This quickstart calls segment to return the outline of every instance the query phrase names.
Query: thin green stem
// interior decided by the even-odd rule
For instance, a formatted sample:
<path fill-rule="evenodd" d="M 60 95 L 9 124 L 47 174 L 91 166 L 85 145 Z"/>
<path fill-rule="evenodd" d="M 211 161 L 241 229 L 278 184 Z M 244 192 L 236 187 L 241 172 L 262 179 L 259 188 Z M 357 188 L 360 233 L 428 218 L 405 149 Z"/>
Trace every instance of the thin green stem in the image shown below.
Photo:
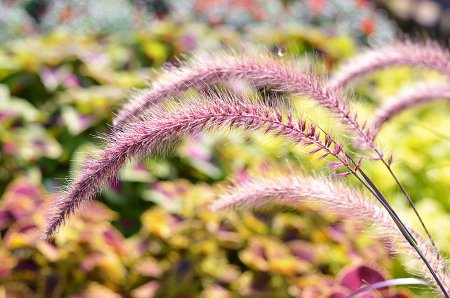
<path fill-rule="evenodd" d="M 370 139 L 360 126 L 358 122 L 354 119 L 348 118 L 348 119 L 359 134 L 364 138 L 367 143 L 368 144 L 372 145 L 372 149 L 384 163 L 395 180 L 405 195 L 417 216 L 421 224 L 428 236 L 432 244 L 432 245 L 435 249 L 437 252 L 437 249 L 433 240 L 430 234 L 416 209 L 414 204 L 402 185 L 393 173 L 390 167 L 383 158 L 383 156 L 375 146 L 373 143 L 373 140 Z"/>
<path fill-rule="evenodd" d="M 372 194 L 376 195 L 375 196 L 385 208 L 389 213 L 399 228 L 405 236 L 406 238 L 410 238 L 414 243 L 416 246 L 417 242 L 413 236 L 411 235 L 409 231 L 393 209 L 384 197 L 372 182 L 362 170 L 362 169 L 357 170 L 360 172 L 364 179 L 370 186 L 373 191 Z M 408 237 L 404 234 L 406 233 Z"/>
<path fill-rule="evenodd" d="M 417 242 L 395 212 L 387 201 L 381 193 L 369 178 L 362 170 L 361 168 L 357 168 L 357 164 L 353 160 L 348 154 L 344 152 L 346 156 L 353 164 L 356 167 L 355 170 L 350 167 L 350 165 L 346 166 L 357 179 L 370 191 L 385 208 L 398 227 L 401 232 L 410 245 L 414 248 L 420 257 L 426 265 L 434 279 L 446 298 L 450 298 L 449 294 L 446 291 L 440 280 L 427 260 L 417 245 Z M 423 226 L 427 232 L 428 236 L 431 238 L 415 208 L 414 205 L 401 184 L 396 178 L 392 171 L 390 171 L 406 196 L 413 207 Z M 375 149 L 380 158 L 390 170 L 390 166 L 386 163 L 377 149 Z M 364 180 L 357 174 L 357 170 L 363 176 Z M 323 132 L 326 133 L 320 126 L 316 126 Z M 338 159 L 342 161 L 339 157 Z M 437 250 L 435 246 L 436 252 Z"/>
<path fill-rule="evenodd" d="M 384 159 L 381 159 L 384 164 L 395 180 L 402 191 L 404 193 L 417 216 L 423 228 L 427 234 L 434 248 L 437 250 L 437 248 L 430 234 L 421 218 L 410 197 L 407 193 L 400 181 L 398 180 L 396 176 L 393 172 L 391 167 L 386 163 Z M 440 256 L 440 255 L 438 252 L 438 260 Z"/>
<path fill-rule="evenodd" d="M 391 167 L 386 163 L 384 159 L 381 159 L 384 164 L 391 174 L 393 178 L 394 178 L 398 185 L 409 201 L 421 224 L 431 242 L 432 245 L 436 251 L 436 255 L 437 259 L 441 261 L 443 265 L 444 270 L 448 275 L 448 269 L 437 248 L 434 241 L 426 227 L 414 205 L 410 197 L 407 193 L 400 181 L 398 180 L 396 176 L 393 172 Z"/>
<path fill-rule="evenodd" d="M 417 242 L 412 236 L 403 223 L 398 218 L 398 217 L 392 209 L 388 203 L 389 208 L 386 208 L 389 213 L 399 228 L 402 233 L 409 243 L 416 251 L 424 262 L 446 298 L 450 298 L 444 287 L 438 277 L 429 263 L 418 247 Z M 371 181 L 364 173 L 360 168 L 359 171 L 369 185 L 371 185 L 373 188 L 372 194 L 376 193 L 382 197 L 382 200 L 380 200 L 380 197 L 376 196 L 384 206 L 383 202 L 387 202 L 381 194 L 376 187 Z"/>

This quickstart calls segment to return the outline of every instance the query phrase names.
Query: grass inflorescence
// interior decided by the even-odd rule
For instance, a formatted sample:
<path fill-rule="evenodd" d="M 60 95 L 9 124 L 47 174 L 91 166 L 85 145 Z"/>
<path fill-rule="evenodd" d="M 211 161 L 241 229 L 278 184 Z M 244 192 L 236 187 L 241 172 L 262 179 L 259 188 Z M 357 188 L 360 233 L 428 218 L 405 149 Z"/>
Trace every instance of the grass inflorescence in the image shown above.
<path fill-rule="evenodd" d="M 147 88 L 135 94 L 132 100 L 120 109 L 110 132 L 100 137 L 104 142 L 104 149 L 94 152 L 84 162 L 81 170 L 75 174 L 54 202 L 42 238 L 51 239 L 62 225 L 87 201 L 94 199 L 99 192 L 117 179 L 121 168 L 130 160 L 168 153 L 184 138 L 204 133 L 221 134 L 236 131 L 245 134 L 259 132 L 269 138 L 281 138 L 286 145 L 306 147 L 308 152 L 328 162 L 332 172 L 328 177 L 307 177 L 303 175 L 281 175 L 269 178 L 258 177 L 245 184 L 238 184 L 210 206 L 213 210 L 218 211 L 228 207 L 239 207 L 243 205 L 258 207 L 269 202 L 288 205 L 294 208 L 307 202 L 318 202 L 318 211 L 331 210 L 344 217 L 379 228 L 380 235 L 390 239 L 397 252 L 407 254 L 419 263 L 418 273 L 429 282 L 435 291 L 442 297 L 449 297 L 450 279 L 445 259 L 441 255 L 408 194 L 391 167 L 392 159 L 385 156 L 376 142 L 378 132 L 384 124 L 405 109 L 441 98 L 449 98 L 450 93 L 447 86 L 423 86 L 413 91 L 404 92 L 381 108 L 373 119 L 363 119 L 353 107 L 353 99 L 344 88 L 356 78 L 383 68 L 404 65 L 426 68 L 439 71 L 446 77 L 450 74 L 450 53 L 434 42 L 416 43 L 406 42 L 371 50 L 351 60 L 328 80 L 318 76 L 311 70 L 298 70 L 293 60 L 269 54 L 196 54 L 178 67 L 167 66 L 162 75 Z M 213 87 L 218 83 L 222 83 L 231 79 L 244 79 L 257 88 L 263 87 L 270 90 L 310 98 L 344 127 L 344 132 L 339 135 L 311 120 L 314 116 L 299 112 L 288 104 L 282 105 L 272 104 L 281 100 L 275 96 L 268 95 L 263 98 L 219 90 Z M 373 181 L 363 172 L 366 156 L 382 162 L 414 209 L 427 235 L 423 237 L 405 225 Z M 337 180 L 349 175 L 354 177 L 367 189 L 367 195 Z M 188 96 L 185 92 L 193 88 L 199 90 L 196 96 Z M 368 194 L 374 197 L 378 202 L 370 201 Z M 353 152 L 351 148 L 357 148 L 359 152 Z"/>

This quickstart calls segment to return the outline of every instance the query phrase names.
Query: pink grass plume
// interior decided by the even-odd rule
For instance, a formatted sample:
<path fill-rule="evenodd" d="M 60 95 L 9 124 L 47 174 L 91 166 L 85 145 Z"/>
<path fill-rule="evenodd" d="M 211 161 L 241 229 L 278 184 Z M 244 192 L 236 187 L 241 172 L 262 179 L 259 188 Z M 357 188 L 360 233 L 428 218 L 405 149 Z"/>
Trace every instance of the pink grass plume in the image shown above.
<path fill-rule="evenodd" d="M 162 102 L 167 98 L 178 96 L 190 88 L 197 88 L 201 89 L 208 88 L 218 82 L 232 78 L 244 79 L 250 82 L 256 87 L 268 87 L 272 90 L 280 91 L 311 98 L 318 104 L 329 110 L 347 129 L 355 134 L 354 142 L 357 147 L 374 151 L 376 147 L 373 141 L 373 137 L 359 121 L 357 113 L 352 110 L 350 103 L 353 99 L 341 91 L 327 87 L 325 81 L 309 71 L 302 71 L 297 69 L 295 60 L 286 58 L 282 59 L 271 54 L 255 54 L 246 56 L 238 54 L 219 54 L 213 57 L 208 53 L 201 53 L 186 61 L 178 68 L 171 67 L 165 70 L 159 78 L 152 82 L 150 88 L 139 91 L 130 102 L 126 104 L 118 111 L 118 116 L 113 120 L 114 126 L 131 121 L 148 110 L 151 106 Z"/>
<path fill-rule="evenodd" d="M 446 84 L 436 86 L 423 84 L 418 86 L 406 89 L 402 91 L 396 96 L 387 99 L 383 105 L 374 113 L 378 116 L 372 124 L 370 129 L 375 136 L 383 125 L 397 115 L 406 110 L 414 107 L 444 99 L 446 100 L 450 100 L 450 87 Z"/>
<path fill-rule="evenodd" d="M 450 76 L 450 52 L 434 41 L 428 40 L 422 43 L 416 43 L 409 40 L 396 43 L 392 45 L 383 45 L 375 49 L 371 49 L 349 60 L 341 66 L 340 70 L 332 77 L 328 83 L 328 87 L 335 89 L 344 88 L 351 82 L 365 75 L 387 67 L 400 66 L 406 66 L 419 67 L 438 71 L 447 76 Z"/>
<path fill-rule="evenodd" d="M 210 205 L 210 210 L 217 211 L 229 208 L 241 208 L 248 206 L 255 208 L 262 208 L 276 204 L 286 205 L 295 208 L 302 206 L 311 208 L 322 213 L 333 212 L 341 217 L 373 228 L 376 234 L 384 239 L 389 239 L 388 246 L 400 254 L 406 255 L 411 259 L 408 269 L 426 279 L 440 296 L 445 297 L 427 268 L 418 256 L 415 250 L 408 243 L 387 211 L 379 206 L 363 193 L 336 180 L 324 179 L 320 177 L 308 177 L 292 174 L 281 174 L 255 178 L 243 183 L 238 183 L 229 188 L 219 198 Z M 447 291 L 450 290 L 450 277 L 446 269 L 446 265 L 441 256 L 434 247 L 428 244 L 421 235 L 409 229 L 417 241 L 419 247 L 434 270 Z"/>
<path fill-rule="evenodd" d="M 245 98 L 231 97 L 220 93 L 212 94 L 207 97 L 198 100 L 186 98 L 182 103 L 171 102 L 168 108 L 159 104 L 142 120 L 115 127 L 109 135 L 102 137 L 105 141 L 104 149 L 97 152 L 84 162 L 82 169 L 71 181 L 54 205 L 53 211 L 49 215 L 43 235 L 43 239 L 50 239 L 61 226 L 78 210 L 83 203 L 94 198 L 101 189 L 117 179 L 119 171 L 124 165 L 129 160 L 168 152 L 173 146 L 186 136 L 192 136 L 202 132 L 215 131 L 227 132 L 235 128 L 243 133 L 250 133 L 256 131 L 261 131 L 272 137 L 282 137 L 288 144 L 299 144 L 303 146 L 314 146 L 314 152 L 323 151 L 333 156 L 346 167 L 350 166 L 345 154 L 342 150 L 342 145 L 329 134 L 326 141 L 321 138 L 320 133 L 315 124 L 295 116 L 284 117 L 279 110 L 275 110 L 259 102 Z"/>

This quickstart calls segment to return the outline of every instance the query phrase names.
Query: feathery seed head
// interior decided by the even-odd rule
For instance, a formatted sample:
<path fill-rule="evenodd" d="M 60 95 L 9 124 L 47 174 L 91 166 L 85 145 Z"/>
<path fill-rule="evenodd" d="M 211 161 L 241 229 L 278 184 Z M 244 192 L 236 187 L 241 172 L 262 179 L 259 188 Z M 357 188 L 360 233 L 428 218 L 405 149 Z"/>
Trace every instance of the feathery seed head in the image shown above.
<path fill-rule="evenodd" d="M 245 133 L 262 130 L 266 134 L 275 137 L 283 137 L 287 143 L 293 144 L 300 143 L 304 146 L 314 145 L 311 154 L 321 151 L 334 157 L 344 165 L 348 167 L 347 155 L 342 150 L 343 144 L 339 143 L 329 134 L 325 137 L 328 141 L 322 140 L 316 129 L 316 124 L 307 122 L 303 119 L 296 120 L 291 113 L 292 121 L 283 116 L 279 109 L 275 110 L 249 98 L 232 97 L 219 93 L 215 94 L 211 92 L 209 96 L 200 100 L 186 99 L 180 103 L 170 102 L 169 108 L 159 104 L 141 120 L 114 127 L 112 131 L 107 137 L 103 137 L 105 141 L 105 148 L 95 153 L 96 159 L 89 159 L 84 163 L 83 168 L 68 186 L 66 191 L 62 193 L 53 213 L 49 217 L 43 238 L 50 239 L 60 226 L 79 208 L 82 203 L 91 199 L 104 187 L 116 179 L 119 171 L 127 160 L 167 152 L 169 148 L 180 141 L 183 137 L 209 131 L 228 131 L 232 128 Z"/>
<path fill-rule="evenodd" d="M 369 129 L 373 138 L 375 138 L 382 126 L 388 121 L 403 111 L 421 104 L 430 103 L 434 101 L 443 99 L 450 100 L 450 88 L 447 84 L 441 85 L 418 84 L 414 87 L 410 87 L 400 91 L 398 95 L 390 98 L 386 100 L 384 105 L 374 113 L 379 116 L 373 122 Z"/>
<path fill-rule="evenodd" d="M 369 73 L 388 67 L 405 65 L 415 67 L 420 67 L 438 71 L 447 76 L 450 76 L 450 52 L 441 46 L 436 42 L 429 40 L 423 43 L 416 43 L 409 40 L 391 45 L 387 45 L 374 49 L 370 49 L 363 53 L 351 59 L 343 65 L 339 71 L 330 79 L 327 86 L 333 89 L 338 89 L 347 86 L 350 82 L 359 78 Z"/>
<path fill-rule="evenodd" d="M 280 204 L 286 205 L 296 208 L 300 206 L 306 206 L 310 203 L 314 203 L 314 209 L 322 213 L 335 212 L 344 218 L 374 227 L 379 236 L 392 241 L 389 246 L 398 253 L 407 255 L 415 261 L 413 267 L 408 267 L 411 271 L 424 277 L 430 284 L 434 285 L 435 290 L 442 296 L 442 294 L 425 265 L 421 262 L 414 250 L 405 239 L 395 223 L 385 209 L 381 208 L 364 194 L 337 181 L 318 177 L 308 177 L 292 174 L 273 175 L 269 177 L 259 177 L 243 183 L 238 183 L 227 189 L 226 193 L 222 195 L 210 205 L 210 210 L 217 211 L 234 207 L 250 206 L 256 208 L 262 208 L 267 205 Z M 441 255 L 418 234 L 411 230 L 421 250 L 446 289 L 450 289 L 450 277 L 444 269 L 446 265 Z M 342 173 L 338 175 L 344 176 L 350 173 Z"/>
<path fill-rule="evenodd" d="M 160 78 L 153 82 L 151 88 L 142 91 L 129 103 L 124 105 L 118 113 L 118 117 L 114 121 L 115 126 L 137 117 L 142 112 L 151 106 L 171 97 L 178 95 L 192 87 L 199 88 L 208 88 L 220 81 L 232 78 L 242 78 L 248 80 L 256 87 L 269 86 L 271 89 L 312 98 L 315 102 L 329 110 L 340 121 L 344 124 L 347 129 L 356 133 L 355 144 L 360 148 L 374 150 L 375 147 L 370 137 L 358 122 L 357 114 L 352 111 L 347 103 L 351 100 L 344 93 L 332 88 L 328 88 L 322 80 L 310 72 L 299 71 L 292 67 L 296 62 L 286 59 L 282 59 L 269 54 L 248 56 L 223 54 L 213 57 L 206 55 L 202 57 L 196 56 L 175 70 L 172 68 L 163 74 Z"/>

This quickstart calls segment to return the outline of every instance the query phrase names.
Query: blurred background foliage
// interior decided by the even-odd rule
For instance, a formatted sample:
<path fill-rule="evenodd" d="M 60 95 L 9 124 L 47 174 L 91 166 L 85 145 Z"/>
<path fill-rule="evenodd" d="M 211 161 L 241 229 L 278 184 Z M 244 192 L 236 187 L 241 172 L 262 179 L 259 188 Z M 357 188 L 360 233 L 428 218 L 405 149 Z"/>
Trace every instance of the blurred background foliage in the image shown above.
<path fill-rule="evenodd" d="M 280 142 L 266 141 L 256 135 L 248 138 L 202 136 L 185 141 L 170 158 L 159 157 L 128 165 L 119 182 L 105 191 L 49 243 L 39 239 L 47 202 L 71 171 L 79 170 L 79 163 L 90 149 L 100 146 L 95 136 L 108 131 L 113 114 L 132 94 L 132 88 L 142 88 L 159 74 L 151 70 L 169 62 L 177 64 L 176 56 L 198 49 L 220 50 L 229 46 L 250 47 L 255 43 L 277 54 L 294 54 L 300 60 L 316 55 L 318 69 L 328 73 L 342 60 L 356 54 L 358 48 L 391 41 L 396 38 L 398 29 L 376 5 L 366 0 L 338 1 L 254 1 L 250 0 L 142 1 L 57 1 L 3 0 L 0 6 L 0 297 L 181 297 L 344 297 L 362 285 L 361 278 L 371 283 L 394 277 L 408 277 L 399 261 L 391 256 L 382 243 L 361 231 L 355 223 L 343 221 L 332 214 L 320 216 L 309 211 L 275 207 L 266 210 L 213 213 L 206 207 L 228 183 L 227 176 L 243 182 L 254 174 L 300 168 L 309 171 L 320 171 L 324 164 L 310 159 L 295 148 L 283 147 Z M 444 102 L 408 111 L 383 129 L 380 140 L 395 156 L 394 169 L 409 191 L 438 245 L 446 253 L 450 252 L 450 230 L 441 228 L 450 225 L 450 164 L 449 105 Z M 354 86 L 361 114 L 368 114 L 382 102 L 418 78 L 439 80 L 437 73 L 398 68 L 376 73 Z M 406 217 L 413 218 L 405 201 L 381 164 L 368 161 L 364 168 L 381 187 L 396 208 L 404 211 Z M 380 293 L 385 297 L 416 297 L 407 289 L 385 289 Z M 374 293 L 364 297 L 378 297 Z"/>

